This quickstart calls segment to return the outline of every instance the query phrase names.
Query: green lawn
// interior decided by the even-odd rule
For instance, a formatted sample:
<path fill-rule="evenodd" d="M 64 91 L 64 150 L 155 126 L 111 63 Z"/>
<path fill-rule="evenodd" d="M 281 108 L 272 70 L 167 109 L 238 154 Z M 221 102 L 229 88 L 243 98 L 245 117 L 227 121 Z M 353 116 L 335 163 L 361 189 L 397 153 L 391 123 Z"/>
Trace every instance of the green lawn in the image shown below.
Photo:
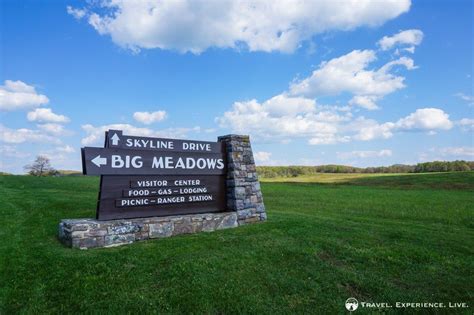
<path fill-rule="evenodd" d="M 471 308 L 455 311 L 472 315 L 474 303 L 474 173 L 463 173 L 362 177 L 333 181 L 338 183 L 262 183 L 269 221 L 233 229 L 141 242 L 123 247 L 82 251 L 65 248 L 56 240 L 57 226 L 62 218 L 93 217 L 99 179 L 91 177 L 36 178 L 23 176 L 0 176 L 0 314 L 24 312 L 37 314 L 66 312 L 111 313 L 255 313 L 310 313 L 329 314 L 344 313 L 344 301 L 349 297 L 372 302 L 467 302 Z"/>

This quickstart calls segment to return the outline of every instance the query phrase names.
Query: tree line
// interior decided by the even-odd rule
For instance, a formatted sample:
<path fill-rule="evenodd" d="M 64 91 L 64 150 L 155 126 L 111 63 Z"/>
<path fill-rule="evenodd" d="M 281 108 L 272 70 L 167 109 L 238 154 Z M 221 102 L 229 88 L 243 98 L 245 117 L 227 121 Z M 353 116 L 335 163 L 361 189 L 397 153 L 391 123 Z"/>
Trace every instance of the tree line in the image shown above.
<path fill-rule="evenodd" d="M 258 166 L 257 171 L 260 177 L 270 178 L 279 177 L 295 177 L 305 175 L 314 175 L 318 173 L 413 173 L 436 172 L 472 171 L 474 171 L 474 161 L 456 160 L 458 161 L 438 161 L 419 163 L 415 165 L 395 164 L 390 166 L 370 167 L 363 168 L 343 165 L 335 165 L 303 166 Z"/>

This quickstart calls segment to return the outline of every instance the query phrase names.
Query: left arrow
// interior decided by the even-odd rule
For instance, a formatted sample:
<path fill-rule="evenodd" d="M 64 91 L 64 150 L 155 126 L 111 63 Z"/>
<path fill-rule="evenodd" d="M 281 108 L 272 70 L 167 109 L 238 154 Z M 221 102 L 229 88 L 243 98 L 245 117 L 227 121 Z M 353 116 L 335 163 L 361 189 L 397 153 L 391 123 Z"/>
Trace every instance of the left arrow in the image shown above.
<path fill-rule="evenodd" d="M 106 165 L 107 163 L 107 159 L 105 158 L 103 158 L 99 155 L 97 156 L 93 159 L 90 161 L 93 162 L 96 166 L 100 167 L 102 165 Z"/>

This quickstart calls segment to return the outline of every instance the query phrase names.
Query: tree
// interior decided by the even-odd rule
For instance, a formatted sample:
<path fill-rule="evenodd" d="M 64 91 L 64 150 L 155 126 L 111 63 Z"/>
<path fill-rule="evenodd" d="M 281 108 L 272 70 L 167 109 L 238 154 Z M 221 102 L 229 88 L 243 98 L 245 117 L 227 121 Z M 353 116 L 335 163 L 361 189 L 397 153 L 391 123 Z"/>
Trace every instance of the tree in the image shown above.
<path fill-rule="evenodd" d="M 53 175 L 56 174 L 56 170 L 51 166 L 49 158 L 39 155 L 32 164 L 27 165 L 24 167 L 25 169 L 30 175 L 37 176 Z"/>

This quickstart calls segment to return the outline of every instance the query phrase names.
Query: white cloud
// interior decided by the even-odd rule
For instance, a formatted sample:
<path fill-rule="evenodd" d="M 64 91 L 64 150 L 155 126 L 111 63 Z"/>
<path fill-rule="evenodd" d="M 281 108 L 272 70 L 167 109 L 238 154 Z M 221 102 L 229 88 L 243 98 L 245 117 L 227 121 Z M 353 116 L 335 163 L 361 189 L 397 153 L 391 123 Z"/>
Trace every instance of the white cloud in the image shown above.
<path fill-rule="evenodd" d="M 356 95 L 349 101 L 349 105 L 356 105 L 366 109 L 371 110 L 379 109 L 379 108 L 375 102 L 380 98 L 376 96 L 368 96 Z"/>
<path fill-rule="evenodd" d="M 303 97 L 294 97 L 284 93 L 260 103 L 256 100 L 240 102 L 235 102 L 230 110 L 225 112 L 221 117 L 215 119 L 221 128 L 230 128 L 232 132 L 250 134 L 257 141 L 275 141 L 284 142 L 294 138 L 306 138 L 309 145 L 324 145 L 348 142 L 352 140 L 368 141 L 370 140 L 391 138 L 396 132 L 405 131 L 425 131 L 429 133 L 452 128 L 453 124 L 449 119 L 449 115 L 439 108 L 422 108 L 395 122 L 388 122 L 380 123 L 374 120 L 361 117 L 353 117 L 352 112 L 335 106 L 318 106 L 314 100 Z M 363 105 L 369 108 L 372 104 L 368 103 Z"/>
<path fill-rule="evenodd" d="M 367 141 L 380 138 L 384 139 L 391 138 L 393 135 L 394 123 L 388 122 L 380 124 L 373 120 L 367 120 L 363 119 L 356 123 L 356 125 L 361 125 L 358 132 L 354 138 L 358 140 Z"/>
<path fill-rule="evenodd" d="M 326 134 L 322 133 L 320 134 L 316 134 L 311 137 L 308 141 L 308 144 L 313 145 L 320 145 L 335 144 L 340 143 L 349 142 L 351 138 L 350 136 L 338 136 L 334 134 Z"/>
<path fill-rule="evenodd" d="M 403 50 L 413 54 L 415 51 L 415 46 L 410 46 L 412 47 L 403 48 Z"/>
<path fill-rule="evenodd" d="M 201 132 L 201 127 L 187 128 L 171 128 L 160 130 L 155 130 L 148 128 L 144 128 L 136 127 L 132 125 L 128 124 L 113 124 L 98 126 L 94 126 L 90 124 L 86 124 L 81 126 L 87 135 L 81 141 L 82 145 L 91 145 L 96 144 L 103 143 L 104 139 L 104 132 L 110 129 L 118 130 L 122 130 L 124 134 L 134 135 L 139 136 L 154 137 L 169 138 L 176 138 L 180 139 L 187 138 L 189 132 L 197 133 Z"/>
<path fill-rule="evenodd" d="M 166 111 L 160 110 L 161 111 L 149 112 L 136 112 L 133 114 L 133 118 L 137 121 L 147 125 L 164 120 L 165 119 L 167 115 Z"/>
<path fill-rule="evenodd" d="M 466 118 L 464 118 L 460 120 L 455 123 L 460 126 L 461 126 L 462 129 L 466 131 L 470 131 L 470 130 L 474 131 L 474 119 Z"/>
<path fill-rule="evenodd" d="M 377 58 L 373 50 L 355 50 L 346 55 L 324 62 L 308 77 L 290 84 L 289 90 L 262 102 L 254 100 L 234 102 L 233 107 L 215 120 L 221 128 L 228 128 L 237 133 L 249 134 L 258 142 L 274 142 L 287 143 L 295 138 L 307 139 L 309 145 L 323 145 L 341 143 L 357 140 L 362 141 L 391 138 L 395 133 L 405 131 L 421 131 L 431 134 L 452 128 L 453 123 L 449 120 L 449 115 L 439 108 L 422 108 L 394 122 L 379 122 L 362 116 L 354 117 L 352 105 L 356 105 L 371 110 L 378 108 L 376 102 L 388 94 L 404 87 L 404 78 L 391 73 L 395 66 L 402 66 L 409 70 L 416 68 L 412 59 L 403 57 L 387 62 L 377 69 L 368 69 L 369 65 Z M 345 93 L 353 94 L 348 106 L 321 105 L 316 103 L 315 97 Z"/>
<path fill-rule="evenodd" d="M 62 146 L 56 147 L 56 151 L 62 153 L 73 153 L 77 151 L 73 148 L 73 147 L 69 145 L 64 145 L 66 146 Z"/>
<path fill-rule="evenodd" d="M 31 154 L 27 152 L 22 152 L 18 150 L 15 146 L 9 145 L 3 145 L 1 146 L 0 147 L 0 156 L 4 157 L 19 158 L 25 158 L 30 156 Z"/>
<path fill-rule="evenodd" d="M 76 19 L 81 19 L 86 16 L 87 12 L 85 9 L 80 9 L 74 8 L 70 6 L 67 6 L 67 13 L 71 15 Z"/>
<path fill-rule="evenodd" d="M 422 109 L 418 109 L 413 113 L 404 118 L 403 118 L 396 122 L 395 128 L 401 130 L 447 130 L 452 128 L 453 124 L 449 119 L 449 115 L 440 109 L 434 108 L 424 108 Z"/>
<path fill-rule="evenodd" d="M 271 158 L 272 153 L 271 152 L 259 151 L 254 153 L 254 158 L 257 164 L 260 163 L 262 163 L 269 162 Z"/>
<path fill-rule="evenodd" d="M 474 155 L 474 147 L 447 147 L 445 148 L 441 148 L 437 150 L 443 156 L 450 156 L 469 157 L 473 157 Z"/>
<path fill-rule="evenodd" d="M 388 122 L 380 124 L 373 120 L 361 120 L 362 124 L 359 127 L 359 132 L 355 137 L 356 139 L 366 141 L 381 138 L 387 139 L 393 136 L 394 132 L 401 131 L 428 131 L 428 133 L 438 130 L 447 130 L 452 128 L 453 124 L 449 119 L 449 115 L 440 109 L 434 108 L 422 108 L 395 122 Z"/>
<path fill-rule="evenodd" d="M 450 160 L 468 160 L 474 158 L 474 147 L 470 146 L 460 146 L 458 147 L 435 147 L 428 150 L 419 154 L 419 161 L 429 161 Z"/>
<path fill-rule="evenodd" d="M 324 95 L 333 95 L 338 94 L 343 91 L 350 91 L 359 94 L 368 94 L 366 80 L 373 81 L 373 76 L 364 70 L 370 63 L 376 59 L 375 51 L 370 50 L 355 50 L 345 55 L 326 61 L 322 62 L 317 70 L 314 70 L 310 77 L 297 82 L 293 82 L 290 86 L 290 91 L 292 95 L 301 95 L 313 97 Z"/>
<path fill-rule="evenodd" d="M 284 94 L 280 94 L 265 101 L 262 105 L 264 111 L 268 112 L 270 116 L 294 115 L 299 113 L 310 112 L 314 110 L 316 103 L 314 100 L 301 97 L 289 97 Z"/>
<path fill-rule="evenodd" d="M 378 43 L 382 50 L 388 50 L 395 46 L 402 45 L 406 45 L 411 46 L 404 50 L 412 53 L 414 52 L 414 48 L 422 42 L 424 34 L 421 30 L 413 29 L 402 31 L 392 36 L 384 36 Z"/>
<path fill-rule="evenodd" d="M 59 123 L 66 123 L 70 121 L 69 118 L 63 115 L 59 115 L 52 112 L 52 109 L 48 108 L 38 108 L 33 111 L 29 112 L 27 115 L 27 119 L 30 121 L 46 122 Z"/>
<path fill-rule="evenodd" d="M 290 86 L 290 94 L 296 96 L 314 97 L 328 95 L 337 95 L 344 92 L 348 92 L 355 95 L 350 102 L 351 105 L 357 105 L 370 110 L 379 108 L 375 102 L 376 101 L 387 95 L 405 87 L 404 81 L 404 77 L 395 75 L 390 72 L 394 66 L 400 65 L 409 70 L 415 69 L 414 63 L 412 59 L 404 57 L 389 62 L 378 69 L 369 70 L 368 67 L 377 58 L 375 52 L 371 50 L 354 50 L 346 55 L 321 63 L 318 69 L 314 70 L 310 76 L 302 80 L 293 82 Z"/>
<path fill-rule="evenodd" d="M 227 127 L 238 133 L 250 134 L 259 140 L 284 140 L 289 137 L 306 137 L 324 139 L 334 138 L 337 131 L 337 123 L 349 120 L 350 113 L 341 114 L 333 109 L 317 109 L 314 100 L 298 97 L 292 97 L 282 94 L 260 103 L 256 100 L 252 100 L 243 102 L 235 102 L 231 110 L 224 113 L 223 117 L 218 117 L 216 120 L 220 127 Z M 287 107 L 281 106 L 286 103 Z"/>
<path fill-rule="evenodd" d="M 66 132 L 63 126 L 63 125 L 58 124 L 54 123 L 46 123 L 44 124 L 37 124 L 37 127 L 41 130 L 51 135 L 58 136 L 64 135 L 68 135 L 69 133 L 70 132 Z"/>
<path fill-rule="evenodd" d="M 387 157 L 392 156 L 392 151 L 388 149 L 382 149 L 384 150 L 374 151 L 359 151 L 341 152 L 337 152 L 337 154 L 338 158 L 343 159 L 355 159 L 353 158 L 362 159 L 366 158 L 383 157 Z"/>
<path fill-rule="evenodd" d="M 34 87 L 27 84 L 21 81 L 17 81 L 5 80 L 3 86 L 0 86 L 0 110 L 11 111 L 11 110 L 26 109 L 40 106 L 49 102 L 49 99 L 44 95 L 37 93 Z"/>
<path fill-rule="evenodd" d="M 110 35 L 114 43 L 120 46 L 134 50 L 158 48 L 176 50 L 182 52 L 200 53 L 211 47 L 226 48 L 238 48 L 245 47 L 252 51 L 272 51 L 291 52 L 298 48 L 302 42 L 309 40 L 315 35 L 334 30 L 348 31 L 361 26 L 377 26 L 408 11 L 411 4 L 411 0 L 390 0 L 386 1 L 370 0 L 353 2 L 339 1 L 299 1 L 283 0 L 271 2 L 258 0 L 250 1 L 243 0 L 229 1 L 212 0 L 206 1 L 165 1 L 149 0 L 137 1 L 116 0 L 103 2 L 99 13 L 87 13 L 89 23 L 100 35 Z M 83 15 L 84 11 L 68 7 L 68 12 L 77 18 Z"/>
<path fill-rule="evenodd" d="M 470 95 L 467 95 L 463 93 L 459 92 L 454 95 L 467 102 L 468 102 L 469 105 L 474 105 L 474 96 Z"/>
<path fill-rule="evenodd" d="M 16 129 L 11 129 L 0 124 L 0 141 L 7 143 L 15 143 L 34 142 L 53 143 L 58 144 L 62 142 L 56 137 L 46 134 L 39 130 L 33 130 L 24 128 Z"/>

